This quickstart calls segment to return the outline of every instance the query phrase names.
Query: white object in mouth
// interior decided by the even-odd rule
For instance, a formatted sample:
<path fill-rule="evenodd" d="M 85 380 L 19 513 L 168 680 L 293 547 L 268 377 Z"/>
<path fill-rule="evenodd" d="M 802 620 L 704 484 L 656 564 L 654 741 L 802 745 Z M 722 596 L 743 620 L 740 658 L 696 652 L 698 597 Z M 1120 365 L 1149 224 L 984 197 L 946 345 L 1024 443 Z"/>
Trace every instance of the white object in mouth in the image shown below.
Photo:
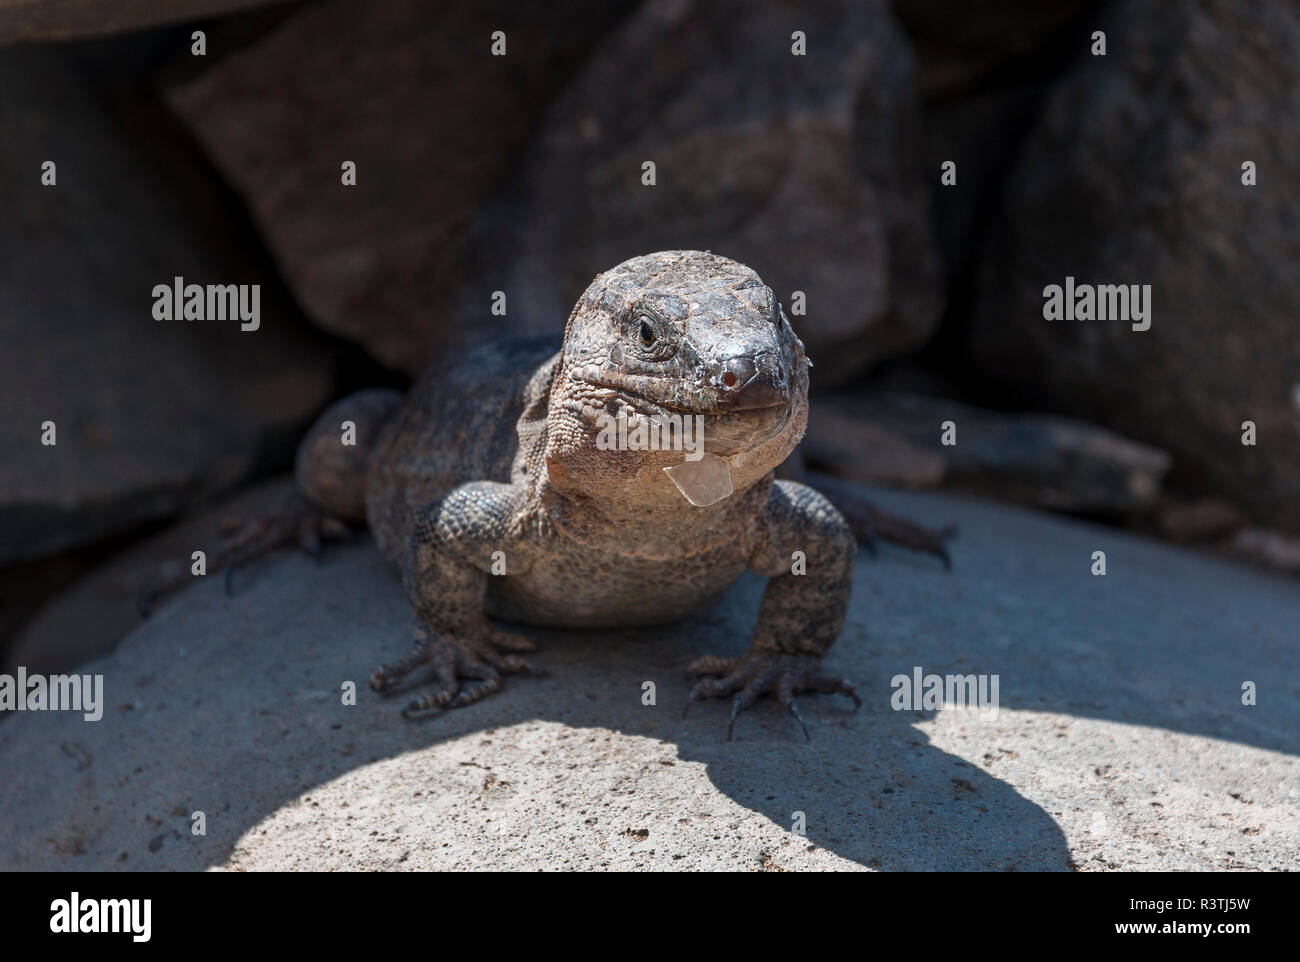
<path fill-rule="evenodd" d="M 706 453 L 699 459 L 663 469 L 681 493 L 692 505 L 702 507 L 714 504 L 734 494 L 730 462 L 716 454 Z"/>

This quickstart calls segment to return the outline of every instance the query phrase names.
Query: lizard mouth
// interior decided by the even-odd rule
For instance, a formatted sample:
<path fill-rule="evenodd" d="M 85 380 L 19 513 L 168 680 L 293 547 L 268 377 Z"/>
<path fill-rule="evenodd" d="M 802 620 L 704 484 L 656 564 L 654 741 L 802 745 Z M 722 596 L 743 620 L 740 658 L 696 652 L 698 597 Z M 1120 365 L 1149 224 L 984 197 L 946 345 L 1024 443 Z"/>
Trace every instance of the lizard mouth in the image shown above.
<path fill-rule="evenodd" d="M 723 413 L 705 415 L 705 450 L 712 453 L 729 454 L 759 445 L 778 435 L 788 424 L 792 411 L 789 403 L 776 403 L 768 405 Z"/>
<path fill-rule="evenodd" d="M 792 416 L 792 405 L 784 401 L 759 406 L 729 410 L 699 411 L 660 402 L 624 391 L 625 401 L 633 400 L 639 402 L 636 406 L 648 414 L 671 415 L 683 417 L 703 417 L 704 451 L 725 456 L 752 448 L 773 438 L 785 428 Z"/>
<path fill-rule="evenodd" d="M 631 411 L 647 417 L 690 418 L 703 417 L 703 451 L 728 456 L 759 446 L 778 435 L 789 425 L 794 409 L 792 401 L 784 396 L 776 397 L 774 391 L 759 399 L 753 393 L 705 410 L 656 398 L 631 389 L 627 385 L 592 383 L 591 386 L 606 392 L 604 411 L 612 414 L 617 406 L 609 403 L 615 399 Z"/>

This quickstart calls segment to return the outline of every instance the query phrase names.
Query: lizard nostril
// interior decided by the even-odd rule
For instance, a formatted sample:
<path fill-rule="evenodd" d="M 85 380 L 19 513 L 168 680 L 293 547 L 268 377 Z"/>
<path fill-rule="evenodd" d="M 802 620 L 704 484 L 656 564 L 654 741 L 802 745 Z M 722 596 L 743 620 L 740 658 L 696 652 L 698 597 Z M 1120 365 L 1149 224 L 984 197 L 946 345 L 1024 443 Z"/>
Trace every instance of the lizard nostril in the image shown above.
<path fill-rule="evenodd" d="M 745 387 L 757 374 L 758 370 L 752 358 L 743 355 L 729 358 L 722 364 L 720 381 L 728 391 L 743 391 Z"/>

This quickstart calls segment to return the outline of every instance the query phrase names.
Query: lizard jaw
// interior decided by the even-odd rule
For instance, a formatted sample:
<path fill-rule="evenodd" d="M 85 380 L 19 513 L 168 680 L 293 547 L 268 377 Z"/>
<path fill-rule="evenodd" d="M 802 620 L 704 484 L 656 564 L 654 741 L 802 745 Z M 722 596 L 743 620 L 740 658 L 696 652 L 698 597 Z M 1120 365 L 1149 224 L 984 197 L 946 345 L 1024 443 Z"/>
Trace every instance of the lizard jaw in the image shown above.
<path fill-rule="evenodd" d="M 754 448 L 772 439 L 785 430 L 791 420 L 792 410 L 787 402 L 716 415 L 705 415 L 704 451 L 725 456 Z"/>

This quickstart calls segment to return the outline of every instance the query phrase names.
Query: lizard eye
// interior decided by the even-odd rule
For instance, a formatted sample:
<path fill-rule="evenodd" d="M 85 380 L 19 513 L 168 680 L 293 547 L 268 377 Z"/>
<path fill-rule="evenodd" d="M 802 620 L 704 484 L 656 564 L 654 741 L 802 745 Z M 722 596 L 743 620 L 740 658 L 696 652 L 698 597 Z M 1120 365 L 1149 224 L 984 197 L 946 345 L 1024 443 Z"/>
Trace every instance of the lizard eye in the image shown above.
<path fill-rule="evenodd" d="M 639 336 L 642 344 L 647 348 L 652 346 L 655 340 L 655 332 L 653 327 L 645 316 L 640 319 Z"/>

